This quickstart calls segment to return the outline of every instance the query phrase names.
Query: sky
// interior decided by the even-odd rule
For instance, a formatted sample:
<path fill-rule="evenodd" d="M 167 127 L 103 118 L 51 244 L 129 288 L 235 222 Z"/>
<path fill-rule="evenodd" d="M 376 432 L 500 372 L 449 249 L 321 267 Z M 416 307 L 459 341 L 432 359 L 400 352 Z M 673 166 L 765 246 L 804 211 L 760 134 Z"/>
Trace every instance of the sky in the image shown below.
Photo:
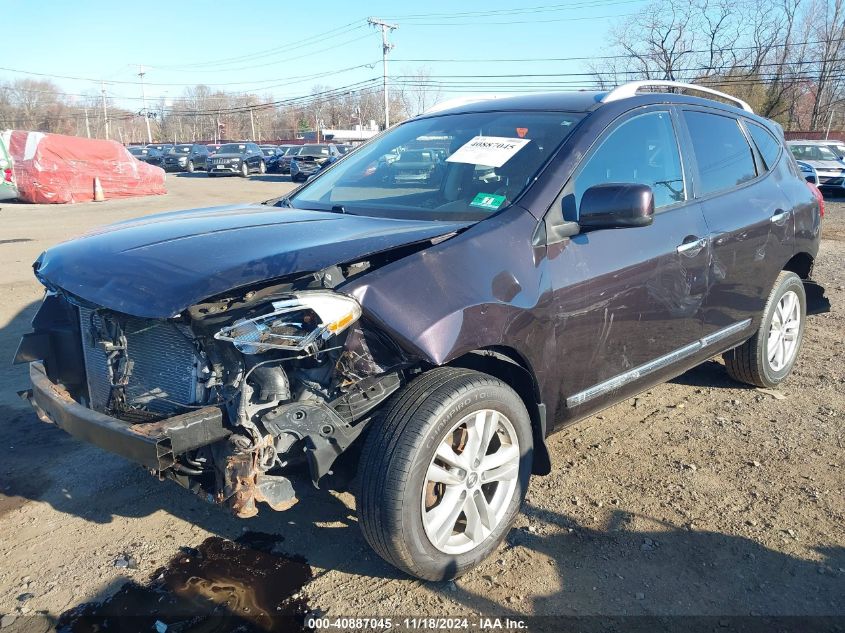
<path fill-rule="evenodd" d="M 55 0 L 3 0 L 0 14 L 6 23 L 0 81 L 19 78 L 50 79 L 68 94 L 99 94 L 102 80 L 108 95 L 119 105 L 132 109 L 142 107 L 138 65 L 143 66 L 146 95 L 150 102 L 177 100 L 186 86 L 203 84 L 233 92 L 250 92 L 280 100 L 308 95 L 316 84 L 336 88 L 355 85 L 381 75 L 381 33 L 366 23 L 367 17 L 377 17 L 400 27 L 389 35 L 395 47 L 389 55 L 389 74 L 407 74 L 423 66 L 442 82 L 443 99 L 473 92 L 501 92 L 515 89 L 513 81 L 525 81 L 524 74 L 583 73 L 588 71 L 584 60 L 556 61 L 552 58 L 587 57 L 606 54 L 607 35 L 612 26 L 643 7 L 647 0 L 529 0 L 524 4 L 494 0 L 459 2 L 436 0 L 421 3 L 375 0 L 369 2 L 240 0 L 236 2 L 84 0 L 80 3 Z M 486 74 L 514 75 L 515 79 L 482 77 Z"/>

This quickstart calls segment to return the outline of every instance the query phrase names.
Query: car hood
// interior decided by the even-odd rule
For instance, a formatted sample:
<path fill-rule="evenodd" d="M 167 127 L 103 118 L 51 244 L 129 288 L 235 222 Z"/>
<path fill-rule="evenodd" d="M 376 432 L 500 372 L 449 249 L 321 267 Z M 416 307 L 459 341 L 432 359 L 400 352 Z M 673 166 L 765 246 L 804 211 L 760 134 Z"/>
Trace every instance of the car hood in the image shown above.
<path fill-rule="evenodd" d="M 51 248 L 40 256 L 35 266 L 38 277 L 49 287 L 58 287 L 94 304 L 139 317 L 167 318 L 202 300 L 236 288 L 295 274 L 314 272 L 335 264 L 353 261 L 381 251 L 449 234 L 468 226 L 469 222 L 432 222 L 416 220 L 399 220 L 256 205 L 216 207 L 155 215 L 107 226 Z"/>
<path fill-rule="evenodd" d="M 216 153 L 211 155 L 211 157 L 216 158 L 242 158 L 244 154 L 234 153 Z"/>
<path fill-rule="evenodd" d="M 837 171 L 845 169 L 845 163 L 834 160 L 816 160 L 800 159 L 800 160 L 809 164 L 818 170 L 830 171 L 832 170 Z"/>

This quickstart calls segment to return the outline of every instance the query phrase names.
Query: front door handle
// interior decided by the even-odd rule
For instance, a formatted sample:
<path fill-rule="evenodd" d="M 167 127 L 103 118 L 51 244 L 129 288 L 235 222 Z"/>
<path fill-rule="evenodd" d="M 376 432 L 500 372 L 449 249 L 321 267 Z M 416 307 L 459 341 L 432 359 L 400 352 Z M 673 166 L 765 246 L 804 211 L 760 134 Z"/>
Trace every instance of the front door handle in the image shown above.
<path fill-rule="evenodd" d="M 688 241 L 686 241 L 677 247 L 677 252 L 688 257 L 694 257 L 700 253 L 703 248 L 707 245 L 707 238 L 701 238 L 697 239 L 693 238 Z"/>
<path fill-rule="evenodd" d="M 790 215 L 791 211 L 785 211 L 778 209 L 775 214 L 771 218 L 771 222 L 778 225 L 783 225 L 786 221 Z"/>

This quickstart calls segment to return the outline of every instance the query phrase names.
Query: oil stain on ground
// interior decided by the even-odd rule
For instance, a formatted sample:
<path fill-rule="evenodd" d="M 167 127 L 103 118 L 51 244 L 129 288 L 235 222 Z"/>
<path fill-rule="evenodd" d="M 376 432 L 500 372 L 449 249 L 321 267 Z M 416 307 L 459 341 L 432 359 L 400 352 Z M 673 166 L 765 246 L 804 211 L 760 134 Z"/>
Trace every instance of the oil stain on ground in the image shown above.
<path fill-rule="evenodd" d="M 211 536 L 196 548 L 184 548 L 164 567 L 156 571 L 146 586 L 131 581 L 124 585 L 110 598 L 100 603 L 85 603 L 61 614 L 57 623 L 58 632 L 78 633 L 105 631 L 160 633 L 288 632 L 304 630 L 304 617 L 308 610 L 306 599 L 299 594 L 312 577 L 312 571 L 303 558 L 275 554 L 272 550 L 282 537 L 259 533 L 247 533 L 236 541 Z"/>

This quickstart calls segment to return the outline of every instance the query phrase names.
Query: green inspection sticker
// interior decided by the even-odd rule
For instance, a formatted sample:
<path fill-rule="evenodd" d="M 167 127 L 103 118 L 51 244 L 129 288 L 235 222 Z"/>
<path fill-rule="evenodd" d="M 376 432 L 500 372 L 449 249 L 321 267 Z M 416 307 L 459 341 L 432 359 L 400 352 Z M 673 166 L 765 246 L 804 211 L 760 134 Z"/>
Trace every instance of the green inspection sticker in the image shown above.
<path fill-rule="evenodd" d="M 470 206 L 491 210 L 497 210 L 506 201 L 506 196 L 484 193 L 478 193 L 470 203 Z"/>

